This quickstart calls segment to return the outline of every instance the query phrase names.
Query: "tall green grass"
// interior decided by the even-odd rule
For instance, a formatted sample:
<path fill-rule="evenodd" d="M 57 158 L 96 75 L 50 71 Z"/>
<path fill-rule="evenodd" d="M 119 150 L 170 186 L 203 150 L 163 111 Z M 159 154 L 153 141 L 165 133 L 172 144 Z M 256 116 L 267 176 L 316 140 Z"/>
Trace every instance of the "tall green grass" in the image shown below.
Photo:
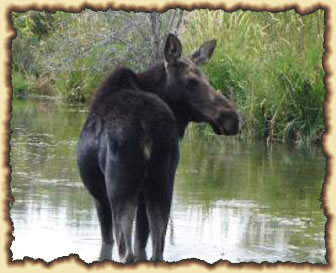
<path fill-rule="evenodd" d="M 85 71 L 79 69 L 75 69 L 70 72 L 62 72 L 58 73 L 55 79 L 55 88 L 59 96 L 61 96 L 65 101 L 72 102 L 83 102 L 87 100 L 95 89 L 99 84 L 103 77 L 103 73 L 88 73 Z"/>
<path fill-rule="evenodd" d="M 188 14 L 183 39 L 187 52 L 208 39 L 216 38 L 218 42 L 216 51 L 210 63 L 203 68 L 208 75 L 214 87 L 234 101 L 242 117 L 242 137 L 264 137 L 270 140 L 292 140 L 300 143 L 304 141 L 319 141 L 324 128 L 323 119 L 323 103 L 325 95 L 325 89 L 323 81 L 324 71 L 322 65 L 324 28 L 324 12 L 319 10 L 309 15 L 300 16 L 293 10 L 277 13 L 264 12 L 238 11 L 232 13 L 221 11 L 197 10 Z M 201 131 L 209 135 L 209 130 L 202 125 Z"/>

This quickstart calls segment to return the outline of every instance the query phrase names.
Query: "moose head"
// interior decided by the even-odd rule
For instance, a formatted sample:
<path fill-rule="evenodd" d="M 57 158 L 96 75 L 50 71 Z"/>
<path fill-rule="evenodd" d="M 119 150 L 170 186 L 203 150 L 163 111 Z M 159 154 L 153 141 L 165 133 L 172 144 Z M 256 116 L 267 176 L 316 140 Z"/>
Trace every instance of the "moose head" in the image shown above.
<path fill-rule="evenodd" d="M 182 45 L 179 39 L 173 34 L 169 34 L 167 38 L 164 50 L 164 65 L 166 73 L 166 87 L 162 98 L 166 101 L 173 111 L 176 117 L 179 129 L 180 136 L 183 136 L 185 128 L 189 122 L 206 122 L 210 124 L 216 134 L 221 135 L 234 135 L 238 133 L 239 125 L 239 120 L 238 115 L 232 103 L 224 96 L 216 91 L 211 85 L 207 77 L 200 70 L 199 65 L 207 63 L 213 54 L 216 44 L 216 40 L 211 40 L 205 43 L 195 50 L 187 57 L 182 57 Z"/>

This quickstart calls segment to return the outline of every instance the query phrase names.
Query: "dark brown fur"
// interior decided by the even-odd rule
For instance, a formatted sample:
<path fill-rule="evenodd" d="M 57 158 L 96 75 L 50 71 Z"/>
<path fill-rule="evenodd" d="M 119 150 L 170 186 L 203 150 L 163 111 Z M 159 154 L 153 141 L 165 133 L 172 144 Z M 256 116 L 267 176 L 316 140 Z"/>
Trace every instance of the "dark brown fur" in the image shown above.
<path fill-rule="evenodd" d="M 100 259 L 111 259 L 113 242 L 116 240 L 120 256 L 124 262 L 147 259 L 145 249 L 150 232 L 152 240 L 152 260 L 158 261 L 163 260 L 163 254 L 166 230 L 171 206 L 175 173 L 179 158 L 178 139 L 183 136 L 189 122 L 208 122 L 217 134 L 233 135 L 238 132 L 239 122 L 237 113 L 231 103 L 213 89 L 197 65 L 205 62 L 211 57 L 216 44 L 215 40 L 205 43 L 188 58 L 181 57 L 182 45 L 175 35 L 168 35 L 165 48 L 165 61 L 142 73 L 136 73 L 127 68 L 120 68 L 114 71 L 95 92 L 88 117 L 78 142 L 78 169 L 84 184 L 95 200 L 103 240 Z M 136 216 L 135 248 L 133 253 L 131 236 L 132 232 L 132 221 Z"/>

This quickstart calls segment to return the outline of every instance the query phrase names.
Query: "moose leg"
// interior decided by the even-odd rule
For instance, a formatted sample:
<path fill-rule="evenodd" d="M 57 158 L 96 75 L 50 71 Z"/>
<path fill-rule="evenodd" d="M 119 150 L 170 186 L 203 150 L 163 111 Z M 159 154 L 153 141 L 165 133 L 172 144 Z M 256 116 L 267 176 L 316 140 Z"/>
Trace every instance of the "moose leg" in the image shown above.
<path fill-rule="evenodd" d="M 119 156 L 111 156 L 111 160 L 107 160 L 106 168 L 105 171 L 106 185 L 108 197 L 112 211 L 114 230 L 119 250 L 119 255 L 122 262 L 129 263 L 134 261 L 134 256 L 132 246 L 132 235 L 133 221 L 135 217 L 138 196 L 141 185 L 141 181 L 139 181 L 139 177 L 143 177 L 144 168 L 143 168 L 141 160 L 137 160 L 137 155 L 133 149 L 129 152 L 126 146 L 123 151 L 124 153 L 120 153 Z"/>
<path fill-rule="evenodd" d="M 119 239 L 118 248 L 119 256 L 121 257 L 125 257 L 126 255 L 126 248 L 124 236 L 122 232 L 119 233 L 119 237 L 118 241 Z"/>
<path fill-rule="evenodd" d="M 136 219 L 135 245 L 135 260 L 138 261 L 142 261 L 147 260 L 147 257 L 145 249 L 146 247 L 149 235 L 149 227 L 148 220 L 146 212 L 146 205 L 143 193 L 140 193 L 138 201 L 138 205 Z"/>
<path fill-rule="evenodd" d="M 117 206 L 118 214 L 119 214 L 116 218 L 116 220 L 120 223 L 121 239 L 123 240 L 124 248 L 123 253 L 119 253 L 122 260 L 122 262 L 127 263 L 134 262 L 134 257 L 132 247 L 132 233 L 133 221 L 135 217 L 136 209 L 136 203 L 132 201 L 133 202 L 127 202 L 127 204 L 120 203 L 120 207 L 118 204 Z M 119 248 L 120 250 L 120 246 L 119 244 Z"/>
<path fill-rule="evenodd" d="M 96 200 L 98 199 L 95 200 L 97 212 L 98 217 L 100 225 L 102 240 L 102 245 L 100 254 L 99 259 L 101 261 L 108 259 L 109 261 L 112 257 L 113 240 L 112 221 L 112 216 L 110 206 L 108 202 L 107 197 L 104 201 Z"/>
<path fill-rule="evenodd" d="M 163 261 L 163 254 L 166 231 L 169 215 L 169 209 L 166 207 L 170 204 L 166 204 L 164 209 L 162 204 L 160 207 L 158 204 L 150 203 L 149 202 L 147 211 L 149 218 L 149 225 L 151 234 L 152 244 L 152 254 L 151 261 Z"/>
<path fill-rule="evenodd" d="M 118 248 L 119 257 L 123 259 L 124 258 L 126 253 L 126 249 L 125 242 L 123 234 L 121 227 L 121 222 L 119 218 L 120 212 L 116 212 L 118 211 L 115 209 L 114 208 L 113 212 L 114 232 Z M 115 207 L 115 201 L 113 206 Z"/>
<path fill-rule="evenodd" d="M 161 151 L 153 156 L 147 179 L 145 182 L 145 195 L 150 232 L 151 234 L 153 251 L 151 261 L 162 261 L 167 227 L 168 223 L 172 199 L 175 174 L 178 161 L 178 147 L 176 146 L 163 152 Z"/>
<path fill-rule="evenodd" d="M 102 240 L 102 244 L 100 253 L 99 260 L 111 259 L 112 257 L 113 238 L 112 223 L 112 216 L 109 202 L 107 196 L 104 174 L 101 171 L 96 158 L 84 153 L 79 155 L 78 161 L 79 173 L 83 182 L 83 183 L 89 192 L 94 198 L 101 232 Z"/>

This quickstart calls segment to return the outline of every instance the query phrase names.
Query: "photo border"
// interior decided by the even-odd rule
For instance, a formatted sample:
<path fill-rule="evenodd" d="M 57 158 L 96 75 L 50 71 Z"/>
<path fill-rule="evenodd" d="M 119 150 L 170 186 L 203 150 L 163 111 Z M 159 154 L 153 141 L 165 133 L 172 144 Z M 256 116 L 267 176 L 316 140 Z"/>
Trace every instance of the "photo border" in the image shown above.
<path fill-rule="evenodd" d="M 334 168 L 333 159 L 335 144 L 332 124 L 335 124 L 335 101 L 332 90 L 335 85 L 335 78 L 332 74 L 332 68 L 335 64 L 335 56 L 332 52 L 336 44 L 335 40 L 335 13 L 336 3 L 330 3 L 326 0 L 320 1 L 281 1 L 277 0 L 270 3 L 255 0 L 245 1 L 236 1 L 214 0 L 210 2 L 189 0 L 183 1 L 161 1 L 160 4 L 152 0 L 138 0 L 96 1 L 63 0 L 51 2 L 44 0 L 35 1 L 23 0 L 18 1 L 14 4 L 8 0 L 2 1 L 0 8 L 3 16 L 0 22 L 0 32 L 3 43 L 3 47 L 0 52 L 1 71 L 0 112 L 0 160 L 1 164 L 0 173 L 0 183 L 2 187 L 0 193 L 0 241 L 5 243 L 1 249 L 0 262 L 0 272 L 34 271 L 39 272 L 46 269 L 56 272 L 65 272 L 69 271 L 83 272 L 83 270 L 110 270 L 114 269 L 127 270 L 151 271 L 180 270 L 195 272 L 206 270 L 219 270 L 229 271 L 245 269 L 254 270 L 306 271 L 329 271 L 334 268 L 335 260 L 332 241 L 336 241 L 331 230 L 335 231 L 334 217 L 335 211 L 335 187 L 333 172 Z M 13 200 L 10 194 L 10 188 L 9 184 L 10 178 L 9 151 L 11 107 L 12 96 L 10 76 L 11 54 L 11 41 L 15 37 L 15 33 L 11 26 L 10 11 L 24 11 L 33 9 L 38 10 L 78 12 L 86 8 L 97 10 L 105 10 L 109 8 L 120 10 L 149 12 L 154 10 L 159 12 L 163 12 L 171 8 L 180 8 L 188 10 L 203 8 L 216 9 L 223 9 L 227 11 L 234 11 L 240 9 L 246 10 L 278 12 L 293 9 L 301 15 L 309 14 L 319 9 L 323 9 L 326 15 L 325 20 L 326 28 L 324 44 L 323 66 L 326 74 L 324 80 L 326 91 L 326 97 L 324 105 L 324 114 L 326 130 L 322 137 L 322 148 L 326 158 L 326 166 L 325 181 L 322 188 L 321 198 L 327 219 L 325 238 L 327 251 L 326 259 L 327 265 L 303 263 L 283 262 L 272 263 L 264 262 L 260 264 L 252 263 L 245 263 L 233 264 L 227 261 L 219 261 L 212 265 L 196 259 L 185 260 L 173 263 L 155 263 L 145 262 L 129 265 L 123 265 L 109 261 L 87 264 L 76 255 L 59 258 L 49 263 L 45 262 L 41 259 L 24 258 L 24 260 L 11 261 L 10 245 L 13 239 L 12 232 L 12 225 L 9 215 L 9 209 Z"/>

